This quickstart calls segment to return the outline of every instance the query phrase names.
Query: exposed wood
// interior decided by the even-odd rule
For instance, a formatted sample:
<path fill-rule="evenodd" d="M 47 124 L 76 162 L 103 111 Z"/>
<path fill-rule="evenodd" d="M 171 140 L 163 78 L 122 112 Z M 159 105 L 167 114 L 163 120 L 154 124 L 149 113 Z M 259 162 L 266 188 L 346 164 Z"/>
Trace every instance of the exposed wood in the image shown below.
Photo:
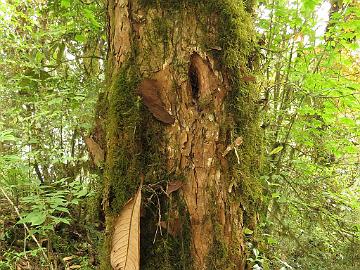
<path fill-rule="evenodd" d="M 104 150 L 100 147 L 98 143 L 94 141 L 95 140 L 91 137 L 86 137 L 85 140 L 85 142 L 88 148 L 90 154 L 93 160 L 95 165 L 100 166 L 101 166 L 104 160 Z"/>

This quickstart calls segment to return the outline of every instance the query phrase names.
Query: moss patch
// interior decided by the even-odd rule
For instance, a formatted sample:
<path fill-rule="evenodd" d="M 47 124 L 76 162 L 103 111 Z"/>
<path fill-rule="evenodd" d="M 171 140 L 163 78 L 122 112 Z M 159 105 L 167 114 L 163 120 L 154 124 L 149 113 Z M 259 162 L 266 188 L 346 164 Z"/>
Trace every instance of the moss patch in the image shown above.
<path fill-rule="evenodd" d="M 137 129 L 140 123 L 139 104 L 135 89 L 138 82 L 138 78 L 132 68 L 123 67 L 120 71 L 114 84 L 112 85 L 108 94 L 108 104 L 107 124 L 106 128 L 107 148 L 106 169 L 104 173 L 105 192 L 104 203 L 108 208 L 105 210 L 117 213 L 125 203 L 129 199 L 134 195 L 140 181 L 139 172 L 140 163 L 139 156 L 141 150 L 138 143 L 140 139 Z"/>
<path fill-rule="evenodd" d="M 140 183 L 141 161 L 140 157 L 141 149 L 139 146 L 140 136 L 138 130 L 140 123 L 140 105 L 135 89 L 139 80 L 136 70 L 136 66 L 129 63 L 122 67 L 118 74 L 114 74 L 112 79 L 113 83 L 109 86 L 107 94 L 106 136 L 107 146 L 106 161 L 103 179 L 104 188 L 103 199 L 103 205 L 106 217 L 106 229 L 103 247 L 100 251 L 100 258 L 101 262 L 100 269 L 111 269 L 109 258 L 111 242 L 112 226 L 114 216 L 119 213 L 124 204 L 134 195 Z"/>

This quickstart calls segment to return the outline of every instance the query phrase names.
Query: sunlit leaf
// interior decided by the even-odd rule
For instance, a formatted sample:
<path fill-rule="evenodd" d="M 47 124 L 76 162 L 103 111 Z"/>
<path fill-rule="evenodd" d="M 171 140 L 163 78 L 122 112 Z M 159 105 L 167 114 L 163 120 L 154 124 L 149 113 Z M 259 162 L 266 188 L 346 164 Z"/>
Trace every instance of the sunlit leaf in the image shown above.
<path fill-rule="evenodd" d="M 72 0 L 61 0 L 61 6 L 65 8 L 69 8 L 71 6 L 71 2 L 70 1 Z"/>
<path fill-rule="evenodd" d="M 253 234 L 253 230 L 252 230 L 248 228 L 244 228 L 243 233 L 249 235 Z"/>
<path fill-rule="evenodd" d="M 283 146 L 279 146 L 275 148 L 268 154 L 270 155 L 274 155 L 280 152 L 280 150 L 281 152 L 284 147 Z"/>
<path fill-rule="evenodd" d="M 21 224 L 26 223 L 31 223 L 32 226 L 35 226 L 43 224 L 45 221 L 48 213 L 44 212 L 33 211 L 28 214 L 17 223 Z"/>

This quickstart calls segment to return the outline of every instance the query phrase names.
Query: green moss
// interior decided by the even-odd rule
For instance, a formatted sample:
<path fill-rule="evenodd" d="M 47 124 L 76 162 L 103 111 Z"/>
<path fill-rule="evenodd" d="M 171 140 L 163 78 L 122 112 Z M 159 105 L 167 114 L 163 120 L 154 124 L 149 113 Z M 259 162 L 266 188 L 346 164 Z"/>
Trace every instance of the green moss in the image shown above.
<path fill-rule="evenodd" d="M 236 181 L 238 189 L 237 188 L 238 199 L 245 210 L 247 215 L 253 215 L 255 212 L 257 204 L 261 201 L 262 196 L 262 186 L 259 180 L 260 176 L 260 172 L 262 165 L 262 155 L 261 151 L 262 147 L 262 135 L 259 126 L 259 122 L 256 102 L 258 94 L 258 90 L 254 86 L 241 83 L 239 77 L 239 83 L 234 85 L 240 90 L 233 92 L 228 103 L 228 110 L 234 115 L 232 124 L 233 128 L 233 140 L 240 136 L 243 137 L 243 142 L 237 149 L 239 158 L 239 162 L 233 152 L 229 157 L 231 160 L 233 177 Z"/>
<path fill-rule="evenodd" d="M 107 140 L 107 148 L 106 169 L 104 173 L 105 193 L 105 205 L 110 207 L 105 210 L 117 213 L 125 203 L 134 194 L 140 182 L 139 171 L 140 164 L 139 157 L 140 150 L 138 144 L 140 137 L 136 129 L 140 123 L 139 104 L 135 89 L 138 83 L 138 78 L 134 72 L 133 68 L 125 67 L 121 69 L 115 82 L 111 87 L 108 96 L 107 132 L 106 136 Z"/>
<path fill-rule="evenodd" d="M 100 269 L 111 269 L 109 258 L 113 218 L 121 209 L 128 200 L 135 194 L 140 182 L 141 162 L 140 155 L 141 149 L 139 146 L 140 136 L 138 131 L 141 121 L 139 100 L 136 94 L 135 89 L 139 81 L 139 77 L 135 65 L 129 61 L 129 63 L 124 65 L 118 73 L 113 75 L 110 79 L 113 83 L 108 88 L 106 103 L 107 112 L 106 119 L 106 138 L 107 146 L 106 161 L 103 179 L 104 190 L 103 197 L 103 205 L 106 217 L 106 230 L 103 243 L 103 247 L 100 250 Z"/>
<path fill-rule="evenodd" d="M 107 124 L 106 129 L 107 153 L 106 164 L 104 174 L 104 186 L 103 203 L 107 219 L 106 222 L 106 231 L 102 247 L 100 251 L 101 264 L 100 269 L 111 269 L 108 255 L 111 245 L 111 236 L 113 228 L 113 219 L 121 210 L 124 205 L 135 193 L 139 185 L 141 174 L 145 176 L 145 184 L 162 182 L 166 183 L 171 177 L 167 170 L 165 153 L 161 152 L 161 144 L 166 142 L 163 136 L 164 125 L 154 118 L 149 112 L 141 103 L 136 93 L 136 88 L 140 80 L 134 63 L 130 61 L 115 75 L 116 79 L 109 89 L 107 99 Z M 169 243 L 168 247 L 175 246 L 177 240 L 162 239 L 164 241 Z M 147 236 L 152 240 L 154 231 Z M 150 223 L 155 220 L 148 219 Z"/>
<path fill-rule="evenodd" d="M 257 64 L 253 58 L 255 37 L 250 15 L 247 11 L 249 7 L 245 8 L 240 1 L 234 1 L 210 1 L 208 6 L 211 10 L 220 10 L 219 38 L 220 47 L 225 49 L 220 56 L 223 65 L 227 70 L 231 78 L 230 83 L 231 90 L 226 101 L 228 114 L 230 115 L 230 120 L 224 128 L 226 134 L 231 134 L 229 144 L 241 135 L 243 142 L 237 149 L 239 158 L 238 160 L 233 150 L 228 156 L 230 168 L 230 177 L 237 187 L 231 199 L 239 202 L 244 210 L 244 227 L 253 228 L 257 206 L 261 200 L 262 188 L 259 178 L 259 171 L 261 167 L 261 151 L 262 139 L 260 129 L 256 102 L 258 98 L 259 91 L 254 83 L 250 83 L 242 82 L 242 77 L 251 75 L 256 68 Z M 232 243 L 232 247 L 225 247 L 221 239 L 215 239 L 212 250 L 212 252 L 216 257 L 216 261 L 211 261 L 213 269 L 235 269 L 231 264 L 237 249 L 236 243 Z"/>
<path fill-rule="evenodd" d="M 214 225 L 214 234 L 215 238 L 208 256 L 207 269 L 211 270 L 224 269 L 224 270 L 229 269 L 234 269 L 235 265 L 231 262 L 231 258 L 229 256 L 229 246 L 228 248 L 220 237 L 222 234 L 222 225 L 217 222 L 218 221 L 213 221 Z"/>
<path fill-rule="evenodd" d="M 154 33 L 155 35 L 159 41 L 158 43 L 163 43 L 165 48 L 166 48 L 170 40 L 171 23 L 170 19 L 161 17 L 157 17 L 153 19 Z"/>

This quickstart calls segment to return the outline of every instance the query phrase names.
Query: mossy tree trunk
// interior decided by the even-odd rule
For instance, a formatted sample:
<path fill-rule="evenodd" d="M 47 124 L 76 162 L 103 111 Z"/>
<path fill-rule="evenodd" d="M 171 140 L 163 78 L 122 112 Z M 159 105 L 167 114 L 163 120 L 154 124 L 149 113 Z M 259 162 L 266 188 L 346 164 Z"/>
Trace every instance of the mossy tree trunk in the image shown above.
<path fill-rule="evenodd" d="M 112 221 L 129 198 L 134 195 L 139 184 L 141 175 L 145 177 L 141 228 L 141 269 L 246 269 L 246 242 L 253 240 L 244 235 L 244 228 L 254 230 L 256 223 L 256 205 L 260 198 L 261 188 L 258 182 L 258 170 L 260 166 L 260 143 L 256 107 L 257 92 L 253 75 L 256 58 L 254 51 L 254 31 L 252 26 L 251 3 L 247 6 L 237 0 L 108 0 L 108 30 L 109 44 L 107 78 L 108 86 L 100 107 L 99 117 L 103 116 L 104 144 L 106 155 L 104 167 L 104 190 L 103 205 L 105 210 L 107 229 L 102 269 L 110 269 L 108 255 L 112 229 Z"/>

